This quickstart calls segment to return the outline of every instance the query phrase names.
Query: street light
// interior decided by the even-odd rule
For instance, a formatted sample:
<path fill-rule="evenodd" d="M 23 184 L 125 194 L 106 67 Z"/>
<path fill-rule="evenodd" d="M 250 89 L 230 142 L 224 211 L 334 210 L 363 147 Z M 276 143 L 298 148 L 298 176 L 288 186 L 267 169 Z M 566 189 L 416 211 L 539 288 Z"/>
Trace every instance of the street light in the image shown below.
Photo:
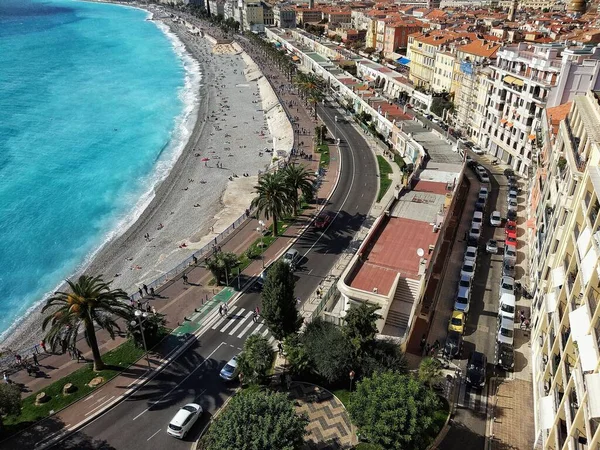
<path fill-rule="evenodd" d="M 136 309 L 134 313 L 135 317 L 139 320 L 137 324 L 135 320 L 130 321 L 131 326 L 135 326 L 139 324 L 140 329 L 141 333 L 144 350 L 146 354 L 146 359 L 149 369 L 151 369 L 148 353 L 143 325 L 142 316 L 145 320 L 148 316 L 148 313 L 140 310 Z"/>
<path fill-rule="evenodd" d="M 256 228 L 256 230 L 261 236 L 261 252 L 262 266 L 263 270 L 265 268 L 264 253 L 264 235 L 265 223 L 261 220 L 258 221 L 259 225 L 260 226 Z"/>

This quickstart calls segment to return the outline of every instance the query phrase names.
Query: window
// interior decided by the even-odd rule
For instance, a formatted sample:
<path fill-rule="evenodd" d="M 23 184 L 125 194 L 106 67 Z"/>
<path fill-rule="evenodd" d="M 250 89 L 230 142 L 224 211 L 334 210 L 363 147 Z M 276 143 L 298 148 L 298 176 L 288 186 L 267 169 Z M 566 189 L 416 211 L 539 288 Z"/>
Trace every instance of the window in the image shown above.
<path fill-rule="evenodd" d="M 556 253 L 557 250 L 560 242 L 558 239 L 555 239 L 553 248 L 551 252 L 552 254 Z"/>

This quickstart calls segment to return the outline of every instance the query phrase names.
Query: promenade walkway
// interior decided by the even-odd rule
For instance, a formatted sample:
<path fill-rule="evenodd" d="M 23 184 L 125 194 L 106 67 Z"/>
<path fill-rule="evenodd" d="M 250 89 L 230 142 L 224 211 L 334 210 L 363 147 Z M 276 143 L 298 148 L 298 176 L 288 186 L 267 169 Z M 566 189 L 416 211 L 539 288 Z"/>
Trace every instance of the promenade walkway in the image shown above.
<path fill-rule="evenodd" d="M 152 369 L 162 366 L 167 358 L 174 356 L 186 339 L 187 334 L 201 328 L 204 319 L 221 303 L 230 301 L 238 292 L 238 279 L 232 281 L 232 287 L 223 289 L 208 285 L 213 276 L 199 261 L 198 265 L 192 265 L 185 271 L 189 283 L 184 283 L 180 275 L 161 286 L 154 295 L 144 297 L 144 305 L 146 301 L 167 319 L 167 327 L 174 329 L 173 333 L 152 351 L 149 359 Z M 316 204 L 307 209 L 297 219 L 264 253 L 264 261 L 266 266 L 277 259 L 306 228 L 335 189 L 340 166 L 338 149 L 333 145 L 330 149 L 331 159 L 328 169 L 323 171 Z M 80 368 L 82 363 L 72 359 L 68 354 L 39 353 L 38 357 L 40 365 L 38 374 L 34 377 L 28 375 L 25 370 L 19 370 L 11 374 L 11 380 L 20 386 L 25 397 L 34 393 Z M 50 436 L 62 427 L 79 423 L 84 419 L 83 411 L 89 411 L 89 404 L 84 404 L 80 401 L 56 413 L 51 419 L 38 424 L 35 428 L 15 436 L 2 444 L 21 446 L 28 446 L 38 442 L 40 434 Z M 145 359 L 140 359 L 136 364 L 101 387 L 96 395 L 116 401 L 134 387 L 132 382 L 147 371 Z M 257 231 L 259 224 L 255 217 L 250 217 L 220 244 L 223 251 L 240 254 L 261 235 Z M 303 148 L 306 155 L 312 155 L 312 134 L 315 126 L 311 111 L 306 111 L 301 100 L 291 88 L 285 91 L 285 101 L 297 103 L 298 107 L 294 116 L 296 129 L 308 130 Z M 263 271 L 261 259 L 256 259 L 240 273 L 239 289 Z M 102 354 L 126 341 L 123 335 L 112 341 L 106 332 L 99 330 L 97 336 Z M 276 81 L 284 81 L 283 75 L 265 61 L 256 61 L 268 77 L 273 76 Z M 319 158 L 301 158 L 294 156 L 291 161 L 303 164 L 316 171 Z M 91 352 L 82 337 L 78 342 L 78 347 L 87 363 L 91 361 Z M 111 404 L 98 406 L 98 412 Z"/>

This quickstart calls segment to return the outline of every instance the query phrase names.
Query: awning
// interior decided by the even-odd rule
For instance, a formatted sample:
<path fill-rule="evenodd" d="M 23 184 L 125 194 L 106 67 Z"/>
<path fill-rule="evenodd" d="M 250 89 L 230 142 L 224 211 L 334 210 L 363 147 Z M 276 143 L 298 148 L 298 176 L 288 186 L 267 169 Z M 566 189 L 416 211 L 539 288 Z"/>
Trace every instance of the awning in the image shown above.
<path fill-rule="evenodd" d="M 402 57 L 396 60 L 396 62 L 403 65 L 409 65 L 411 61 L 407 58 L 406 57 Z"/>
<path fill-rule="evenodd" d="M 546 303 L 547 313 L 552 313 L 556 311 L 556 293 L 553 289 L 551 291 L 547 293 L 545 297 Z"/>
<path fill-rule="evenodd" d="M 512 84 L 515 79 L 515 78 L 509 75 L 506 75 L 503 80 L 505 83 Z"/>
<path fill-rule="evenodd" d="M 528 219 L 526 223 L 527 228 L 530 228 L 535 229 L 535 219 L 531 218 L 533 219 Z"/>
<path fill-rule="evenodd" d="M 598 261 L 598 255 L 594 246 L 592 245 L 583 259 L 581 263 L 582 280 L 585 288 L 587 286 L 592 277 L 595 265 Z"/>
<path fill-rule="evenodd" d="M 511 122 L 509 122 L 505 125 L 510 128 L 511 127 L 513 126 L 513 123 Z"/>
<path fill-rule="evenodd" d="M 524 86 L 524 82 L 522 80 L 515 78 L 513 78 L 512 84 L 517 86 L 522 87 Z"/>
<path fill-rule="evenodd" d="M 594 374 L 587 374 L 585 377 L 585 384 L 587 389 L 588 395 L 588 404 L 589 416 L 592 418 L 600 418 L 600 374 L 596 373 Z"/>
<path fill-rule="evenodd" d="M 590 325 L 590 319 L 588 307 L 584 304 L 570 313 L 569 312 L 569 317 L 571 332 L 574 341 L 578 342 L 583 337 L 588 334 L 588 330 Z"/>
<path fill-rule="evenodd" d="M 560 266 L 552 270 L 552 286 L 556 288 L 562 286 L 564 283 L 566 275 L 564 266 L 561 264 Z"/>
<path fill-rule="evenodd" d="M 596 344 L 591 334 L 588 334 L 582 338 L 577 342 L 578 346 L 581 365 L 584 372 L 596 370 L 595 369 L 598 363 L 598 354 L 596 350 Z"/>
<path fill-rule="evenodd" d="M 579 254 L 580 259 L 583 259 L 587 252 L 587 248 L 590 242 L 591 238 L 591 230 L 587 225 L 580 234 L 577 240 L 577 246 Z"/>
<path fill-rule="evenodd" d="M 535 140 L 536 136 L 535 134 L 531 134 L 528 136 L 529 140 Z"/>
<path fill-rule="evenodd" d="M 503 124 L 505 124 L 507 121 L 508 120 L 504 118 L 502 119 L 501 119 L 500 123 Z"/>
<path fill-rule="evenodd" d="M 555 405 L 553 395 L 548 395 L 540 398 L 540 402 L 538 410 L 540 414 L 540 424 L 542 429 L 548 429 L 552 428 L 554 424 L 555 412 Z"/>
<path fill-rule="evenodd" d="M 297 56 L 292 56 L 292 60 L 294 61 L 298 61 L 301 59 Z"/>

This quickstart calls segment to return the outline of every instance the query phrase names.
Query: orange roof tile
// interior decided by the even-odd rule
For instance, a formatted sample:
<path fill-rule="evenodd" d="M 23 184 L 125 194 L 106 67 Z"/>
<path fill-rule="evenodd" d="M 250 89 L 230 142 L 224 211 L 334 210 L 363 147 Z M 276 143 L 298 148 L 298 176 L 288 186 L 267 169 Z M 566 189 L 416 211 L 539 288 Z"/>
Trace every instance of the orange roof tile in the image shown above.
<path fill-rule="evenodd" d="M 571 109 L 572 101 L 564 104 L 549 108 L 548 107 L 546 111 L 550 122 L 554 131 L 554 134 L 557 134 L 559 125 L 561 121 L 565 119 L 568 115 Z"/>
<path fill-rule="evenodd" d="M 490 43 L 486 43 L 480 40 L 476 40 L 464 45 L 457 47 L 457 51 L 481 57 L 490 58 L 492 59 L 495 58 L 497 52 L 502 46 Z"/>

